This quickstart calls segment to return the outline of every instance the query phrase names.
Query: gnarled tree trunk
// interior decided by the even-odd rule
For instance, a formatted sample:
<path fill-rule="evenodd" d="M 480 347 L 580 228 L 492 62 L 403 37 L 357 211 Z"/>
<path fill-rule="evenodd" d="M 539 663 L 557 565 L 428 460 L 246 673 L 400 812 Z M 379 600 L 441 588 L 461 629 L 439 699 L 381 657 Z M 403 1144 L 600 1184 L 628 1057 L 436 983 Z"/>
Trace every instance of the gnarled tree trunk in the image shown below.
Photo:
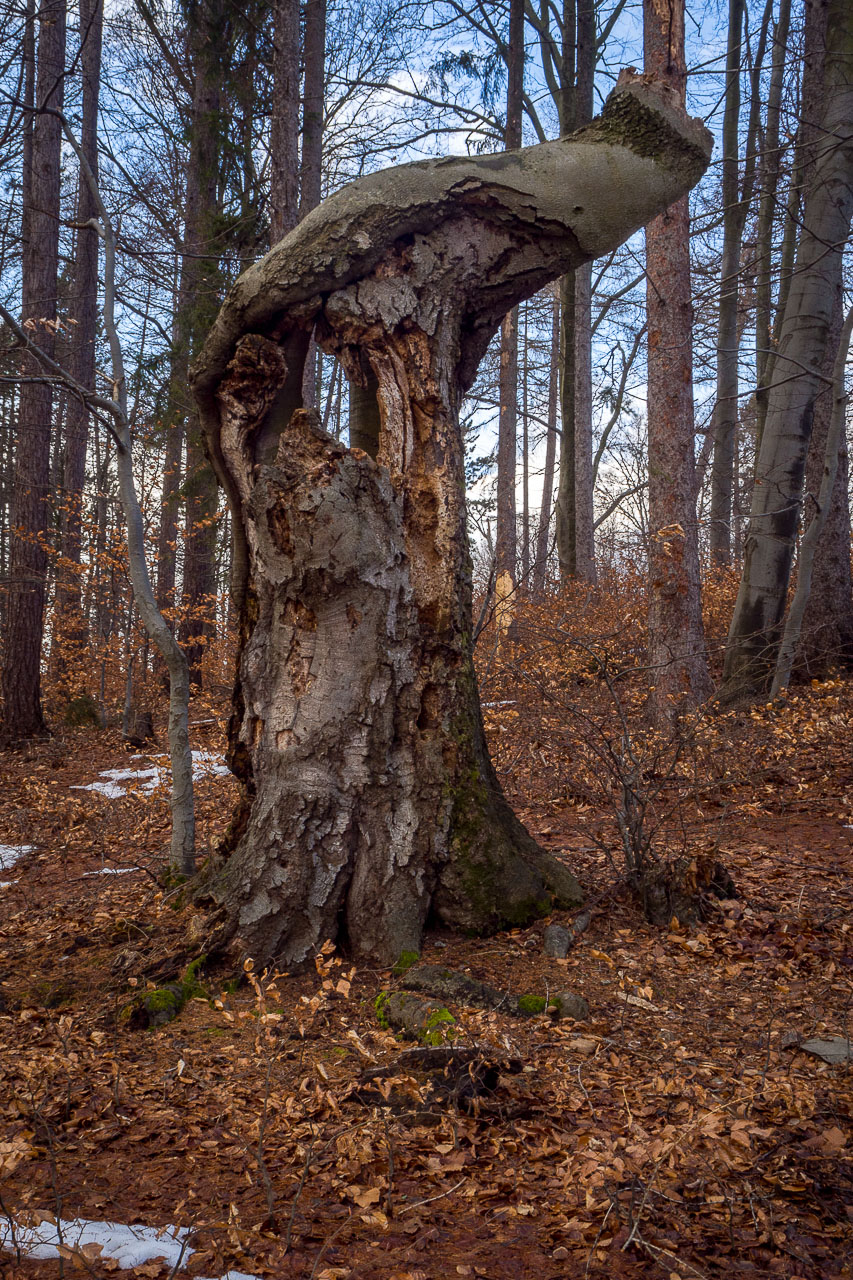
<path fill-rule="evenodd" d="M 567 270 L 608 251 L 697 180 L 707 163 L 710 136 L 650 84 L 626 74 L 599 120 L 572 138 L 492 157 L 428 161 L 375 174 L 345 188 L 309 216 L 231 290 L 192 377 L 207 441 L 234 512 L 242 635 L 229 756 L 246 797 L 204 891 L 223 907 L 242 946 L 258 959 L 297 963 L 327 937 L 343 937 L 357 956 L 386 960 L 417 946 L 427 918 L 482 933 L 581 898 L 572 874 L 540 849 L 514 816 L 499 788 L 485 745 L 471 652 L 471 596 L 459 403 L 492 334 L 508 309 Z M 375 396 L 379 427 L 377 456 L 336 443 L 301 404 L 302 364 L 312 327 L 322 348 L 340 359 L 349 378 Z"/>

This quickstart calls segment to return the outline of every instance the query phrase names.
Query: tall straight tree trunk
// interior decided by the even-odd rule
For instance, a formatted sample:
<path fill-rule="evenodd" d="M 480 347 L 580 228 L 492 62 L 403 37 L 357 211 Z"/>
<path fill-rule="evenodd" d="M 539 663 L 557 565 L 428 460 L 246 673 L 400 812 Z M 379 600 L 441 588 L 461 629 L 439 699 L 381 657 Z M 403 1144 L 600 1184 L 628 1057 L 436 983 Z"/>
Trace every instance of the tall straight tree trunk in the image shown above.
<path fill-rule="evenodd" d="M 575 275 L 574 300 L 574 488 L 575 494 L 574 571 L 577 578 L 592 584 L 596 579 L 594 521 L 592 407 L 592 262 L 579 267 Z M 595 0 L 577 0 L 577 74 L 575 116 L 575 127 L 582 127 L 592 120 L 596 53 Z"/>
<path fill-rule="evenodd" d="M 70 339 L 69 373 L 82 387 L 95 391 L 95 350 L 98 310 L 99 237 L 96 229 L 88 223 L 97 218 L 98 211 L 88 184 L 81 173 L 78 188 L 74 265 L 74 278 L 70 317 L 75 323 Z M 82 506 L 89 419 L 88 407 L 78 398 L 71 395 L 66 402 L 66 436 L 63 472 L 64 504 L 62 528 L 62 554 L 66 561 L 75 565 L 80 565 Z M 95 180 L 98 174 L 98 113 L 100 89 L 103 12 L 102 0 L 80 0 L 80 25 L 82 85 L 82 122 L 80 143 Z M 71 625 L 79 641 L 85 639 L 85 626 L 81 611 L 81 593 L 78 579 L 72 578 L 57 590 L 57 602 L 61 610 L 72 611 Z"/>
<path fill-rule="evenodd" d="M 813 551 L 810 589 L 803 612 L 796 658 L 797 669 L 808 678 L 824 676 L 839 666 L 849 668 L 853 662 L 853 584 L 851 580 L 851 532 L 848 491 L 849 469 L 846 430 L 839 434 L 835 476 L 827 511 L 821 512 L 823 523 Z M 834 388 L 829 387 L 817 395 L 815 402 L 813 429 L 807 458 L 804 524 L 806 533 L 819 513 L 818 503 L 824 477 L 830 465 L 827 443 L 836 410 Z M 840 271 L 826 349 L 819 371 L 828 379 L 833 373 L 833 358 L 837 361 L 843 326 L 843 289 Z"/>
<path fill-rule="evenodd" d="M 219 304 L 219 247 L 214 235 L 220 151 L 222 63 L 227 60 L 222 27 L 223 19 L 214 0 L 198 5 L 192 34 L 194 71 L 194 95 L 186 192 L 186 209 L 181 288 L 182 304 L 179 318 L 181 363 L 188 365 Z M 194 408 L 187 403 L 186 434 L 184 577 L 180 636 L 186 652 L 192 684 L 202 684 L 202 662 L 207 641 L 215 634 L 214 602 L 216 591 L 215 547 L 218 492 L 216 478 L 205 453 Z"/>
<path fill-rule="evenodd" d="M 717 343 L 717 383 L 712 428 L 714 438 L 710 506 L 710 543 L 712 562 L 718 566 L 727 566 L 731 560 L 731 531 L 735 443 L 738 417 L 738 313 L 740 258 L 744 222 L 739 199 L 740 86 L 742 41 L 745 0 L 729 0 L 729 19 L 722 165 L 723 237 Z"/>
<path fill-rule="evenodd" d="M 181 492 L 185 410 L 175 403 L 181 367 L 186 368 L 186 361 L 178 347 L 176 338 L 171 360 L 169 394 L 165 418 L 165 443 L 161 490 L 160 521 L 159 525 L 156 600 L 158 608 L 164 615 L 175 608 L 177 545 L 179 523 L 178 518 Z"/>
<path fill-rule="evenodd" d="M 838 665 L 849 667 L 853 659 L 853 584 L 851 580 L 851 533 L 848 490 L 848 455 L 846 431 L 841 432 L 833 487 L 827 511 L 818 512 L 818 498 L 828 466 L 827 443 L 836 410 L 835 401 L 834 370 L 844 322 L 842 255 L 833 255 L 833 304 L 825 348 L 818 369 L 826 382 L 815 398 L 812 432 L 806 459 L 804 525 L 806 531 L 820 513 L 822 524 L 812 553 L 811 588 L 803 611 L 796 659 L 798 668 L 810 677 L 824 675 Z M 823 144 L 818 125 L 822 112 L 827 32 L 817 19 L 826 17 L 826 9 L 816 10 L 807 28 L 802 89 L 803 141 L 803 177 L 807 188 L 813 180 L 813 169 Z"/>
<path fill-rule="evenodd" d="M 762 71 L 773 0 L 766 0 L 764 16 L 751 70 L 751 99 L 745 139 L 740 132 L 740 96 L 741 57 L 745 8 L 743 0 L 730 0 L 726 88 L 723 134 L 723 238 L 717 342 L 717 375 L 716 398 L 712 420 L 713 460 L 711 481 L 710 540 L 712 562 L 722 567 L 731 563 L 733 510 L 735 499 L 735 460 L 738 426 L 738 356 L 743 325 L 739 313 L 740 272 L 744 230 L 752 199 L 756 164 L 756 139 L 759 132 Z M 738 172 L 741 147 L 744 158 L 742 183 Z"/>
<path fill-rule="evenodd" d="M 305 11 L 303 115 L 299 216 L 303 217 L 320 203 L 322 194 L 322 165 L 325 107 L 325 52 L 326 30 L 326 0 L 306 0 Z"/>
<path fill-rule="evenodd" d="M 814 163 L 809 162 L 798 248 L 776 352 L 765 427 L 758 458 L 742 580 L 729 633 L 721 697 L 729 701 L 762 695 L 775 667 L 802 503 L 804 470 L 819 395 L 827 393 L 827 380 L 821 369 L 829 341 L 837 295 L 838 262 L 850 232 L 853 209 L 853 12 L 847 0 L 812 0 L 806 5 L 807 50 L 815 44 L 810 31 L 826 29 L 822 106 L 816 135 Z"/>
<path fill-rule="evenodd" d="M 559 283 L 560 311 L 560 364 L 559 369 L 560 451 L 556 503 L 556 547 L 561 582 L 576 575 L 576 495 L 575 396 L 576 386 L 575 297 L 575 274 L 572 270 Z M 558 105 L 560 136 L 568 136 L 576 126 L 576 49 L 577 19 L 576 0 L 563 0 L 560 81 L 560 95 Z"/>
<path fill-rule="evenodd" d="M 49 525 L 51 432 L 53 398 L 49 384 L 32 381 L 21 385 L 13 494 L 8 600 L 3 641 L 3 738 L 9 742 L 47 734 L 41 705 L 40 666 L 46 592 L 47 557 L 42 538 Z M 23 188 L 29 198 L 23 209 L 22 316 L 24 324 L 31 322 L 49 354 L 53 354 L 56 339 L 50 323 L 56 319 L 60 198 L 61 121 L 40 108 L 62 109 L 63 102 L 66 24 L 65 0 L 44 0 L 40 9 L 35 100 L 37 109 L 32 128 L 30 173 L 24 173 Z M 22 370 L 25 377 L 37 377 L 40 369 L 27 357 Z"/>
<path fill-rule="evenodd" d="M 555 470 L 557 435 L 557 414 L 559 390 L 560 320 L 559 291 L 555 291 L 552 306 L 552 317 L 546 446 L 543 480 L 542 503 L 539 516 L 533 574 L 533 593 L 540 597 L 544 591 L 547 574 L 547 567 L 551 521 L 551 507 Z"/>
<path fill-rule="evenodd" d="M 772 340 L 772 261 L 774 216 L 778 194 L 781 155 L 780 142 L 781 103 L 790 21 L 790 0 L 781 0 L 773 34 L 773 48 L 761 164 L 760 196 L 756 232 L 755 277 L 756 303 L 756 455 L 759 447 L 766 415 L 768 374 Z"/>
<path fill-rule="evenodd" d="M 298 160 L 299 98 L 300 10 L 299 0 L 275 0 L 273 11 L 274 31 L 272 114 L 270 133 L 270 244 L 275 244 L 296 224 L 299 208 L 299 164 Z"/>
<path fill-rule="evenodd" d="M 710 692 L 702 625 L 694 477 L 694 438 L 692 334 L 689 245 L 689 207 L 686 195 L 646 226 L 648 393 L 649 551 L 650 587 L 649 617 L 650 717 L 657 726 L 671 724 L 681 708 L 698 705 Z M 680 104 L 685 102 L 684 1 L 644 0 L 644 69 L 674 90 Z"/>
<path fill-rule="evenodd" d="M 521 408 L 522 430 L 522 486 L 521 555 L 521 582 L 525 593 L 530 591 L 530 516 L 529 505 L 529 325 L 529 305 L 525 305 L 525 311 L 522 380 L 522 404 Z"/>
<path fill-rule="evenodd" d="M 304 77 L 299 217 L 303 217 L 320 203 L 322 196 L 322 166 L 325 113 L 325 53 L 327 6 L 326 0 L 306 0 L 305 7 L 304 58 Z M 317 348 L 312 336 L 306 352 L 302 381 L 303 401 L 308 407 L 317 408 Z"/>
<path fill-rule="evenodd" d="M 533 589 L 535 595 L 542 595 L 548 571 L 548 541 L 551 534 L 551 501 L 553 493 L 553 473 L 557 456 L 557 402 L 560 397 L 560 291 L 556 288 L 551 307 L 551 368 L 548 375 L 548 428 L 546 438 L 546 457 L 542 479 L 542 505 L 539 509 L 539 524 L 537 528 L 537 544 L 533 566 Z"/>
<path fill-rule="evenodd" d="M 501 328 L 499 375 L 499 410 L 496 503 L 495 563 L 496 571 L 496 596 L 499 610 L 502 601 L 512 596 L 516 584 L 517 558 L 516 503 L 515 499 L 518 403 L 518 308 L 513 308 L 504 318 Z M 507 88 L 505 142 L 506 150 L 517 150 L 521 145 L 524 60 L 524 0 L 510 0 L 507 52 Z"/>

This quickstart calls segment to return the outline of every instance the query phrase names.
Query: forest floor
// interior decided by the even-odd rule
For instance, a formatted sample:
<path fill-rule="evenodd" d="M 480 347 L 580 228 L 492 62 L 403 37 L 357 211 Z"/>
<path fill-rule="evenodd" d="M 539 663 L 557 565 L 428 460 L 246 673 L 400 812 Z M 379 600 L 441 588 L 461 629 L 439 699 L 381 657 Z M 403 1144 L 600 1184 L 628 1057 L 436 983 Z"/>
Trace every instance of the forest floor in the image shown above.
<path fill-rule="evenodd" d="M 553 682 L 548 705 L 520 695 L 511 668 L 484 675 L 491 743 L 509 795 L 535 835 L 577 869 L 593 916 L 564 961 L 543 955 L 543 922 L 486 940 L 430 933 L 421 956 L 516 993 L 581 992 L 591 1009 L 583 1024 L 454 1007 L 451 1039 L 506 1067 L 472 1103 L 399 1058 L 406 1047 L 376 1020 L 376 997 L 399 983 L 388 971 L 357 970 L 329 951 L 311 972 L 235 984 L 233 973 L 201 967 L 194 993 L 174 1022 L 144 1030 L 121 1015 L 139 993 L 179 977 L 203 948 L 204 924 L 183 892 L 160 882 L 169 820 L 165 790 L 107 795 L 80 789 L 111 769 L 134 768 L 115 731 L 59 730 L 53 740 L 1 757 L 0 846 L 32 846 L 0 878 L 0 1219 L 4 1280 L 76 1274 L 296 1277 L 415 1280 L 593 1277 L 848 1277 L 853 1275 L 853 1064 L 830 1065 L 799 1047 L 805 1040 L 853 1035 L 853 686 L 838 681 L 801 689 L 784 706 L 717 718 L 697 732 L 696 749 L 663 767 L 666 743 L 634 775 L 656 856 L 686 856 L 709 847 L 734 876 L 739 896 L 712 904 L 702 924 L 651 928 L 620 885 L 617 832 L 607 805 L 625 784 L 603 770 L 592 793 L 599 728 L 569 743 Z M 189 1229 L 182 1257 L 166 1232 L 159 1260 L 137 1261 L 129 1271 L 68 1233 L 59 1262 L 15 1255 L 13 1238 L 53 1218 Z M 201 848 L 222 832 L 235 792 L 231 778 L 209 774 L 198 783 Z M 194 746 L 221 754 L 224 737 L 216 724 L 196 728 Z M 591 750 L 586 782 L 571 765 Z M 391 1067 L 368 1088 L 363 1073 Z"/>

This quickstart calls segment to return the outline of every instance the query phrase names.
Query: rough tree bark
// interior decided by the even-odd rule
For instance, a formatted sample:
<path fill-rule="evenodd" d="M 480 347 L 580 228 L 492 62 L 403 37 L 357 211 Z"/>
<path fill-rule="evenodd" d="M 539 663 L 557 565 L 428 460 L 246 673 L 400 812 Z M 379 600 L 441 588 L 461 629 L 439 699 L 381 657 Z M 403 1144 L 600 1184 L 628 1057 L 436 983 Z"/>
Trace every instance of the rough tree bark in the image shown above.
<path fill-rule="evenodd" d="M 592 420 L 592 266 L 585 263 L 560 281 L 561 321 L 561 355 L 560 384 L 561 445 L 556 506 L 556 542 L 561 579 L 575 578 L 595 582 Z M 597 42 L 594 0 L 567 0 L 563 7 L 561 89 L 558 105 L 561 135 L 566 135 L 592 120 Z"/>
<path fill-rule="evenodd" d="M 218 186 L 222 134 L 221 89 L 224 68 L 229 58 L 229 24 L 219 0 L 203 0 L 193 10 L 190 32 L 194 74 L 190 145 L 186 184 L 186 203 L 181 285 L 182 304 L 179 319 L 179 359 L 184 379 L 177 392 L 185 394 L 187 368 L 215 314 L 221 294 L 220 256 L 221 244 L 217 236 Z M 184 493 L 186 497 L 181 641 L 186 651 L 192 685 L 202 685 L 202 663 L 207 642 L 215 635 L 214 605 L 216 590 L 216 520 L 219 498 L 215 476 L 209 464 L 192 404 L 188 404 L 185 422 L 186 454 Z"/>
<path fill-rule="evenodd" d="M 729 702 L 763 695 L 775 668 L 802 504 L 804 468 L 817 400 L 831 382 L 822 371 L 836 299 L 837 259 L 843 254 L 853 215 L 853 11 L 846 0 L 815 0 L 806 7 L 806 21 L 818 21 L 818 10 L 825 9 L 826 43 L 818 152 L 806 191 L 797 254 L 773 365 L 766 420 L 758 458 L 742 578 L 729 633 L 720 697 Z"/>
<path fill-rule="evenodd" d="M 471 652 L 471 596 L 459 403 L 496 328 L 508 309 L 569 269 L 608 251 L 697 180 L 707 164 L 711 137 L 660 88 L 626 72 L 599 120 L 570 139 L 489 157 L 440 159 L 399 167 L 359 180 L 328 200 L 233 286 L 194 370 L 193 383 L 208 444 L 231 503 L 238 542 L 236 589 L 242 601 L 241 648 L 230 732 L 230 765 L 242 782 L 245 797 L 205 888 L 241 946 L 258 959 L 299 962 L 327 937 L 343 938 L 357 956 L 385 960 L 418 946 L 428 916 L 458 929 L 486 932 L 580 898 L 575 878 L 537 846 L 507 806 L 486 751 Z M 351 379 L 364 382 L 363 359 L 375 380 L 380 428 L 377 460 L 332 441 L 300 403 L 301 357 L 312 325 L 324 350 L 337 354 Z"/>
<path fill-rule="evenodd" d="M 274 29 L 272 116 L 270 127 L 270 244 L 274 245 L 297 223 L 299 202 L 299 164 L 298 160 L 300 17 L 299 0 L 276 0 L 273 9 Z"/>
<path fill-rule="evenodd" d="M 299 218 L 303 217 L 320 203 L 322 196 L 322 164 L 325 118 L 325 84 L 326 0 L 306 0 L 304 14 L 304 77 L 302 127 L 302 148 L 300 162 L 300 185 Z M 303 399 L 306 407 L 317 407 L 317 388 L 316 347 L 312 339 L 305 362 L 303 380 Z"/>
<path fill-rule="evenodd" d="M 38 381 L 39 368 L 25 355 L 23 372 L 25 379 L 20 393 L 12 506 L 9 584 L 3 642 L 3 738 L 9 742 L 48 734 L 41 706 L 40 666 L 46 591 L 47 556 L 43 538 L 49 524 L 50 454 L 53 397 L 48 381 Z M 61 109 L 63 100 L 66 27 L 65 0 L 44 0 L 39 13 L 38 61 L 31 147 L 26 147 L 25 164 L 30 160 L 30 173 L 24 172 L 24 190 L 29 200 L 23 209 L 22 318 L 27 327 L 33 326 L 47 353 L 52 354 L 56 345 L 52 323 L 56 318 L 60 198 L 61 127 L 58 118 L 44 109 Z"/>
<path fill-rule="evenodd" d="M 649 660 L 652 682 L 648 710 L 653 723 L 668 727 L 683 706 L 695 706 L 710 694 L 701 611 L 694 471 L 694 415 L 692 373 L 692 308 L 690 282 L 688 199 L 686 193 L 646 227 L 648 346 L 648 468 L 650 601 L 649 606 Z M 644 0 L 644 52 L 646 69 L 669 84 L 681 103 L 685 102 L 684 7 L 682 0 Z"/>

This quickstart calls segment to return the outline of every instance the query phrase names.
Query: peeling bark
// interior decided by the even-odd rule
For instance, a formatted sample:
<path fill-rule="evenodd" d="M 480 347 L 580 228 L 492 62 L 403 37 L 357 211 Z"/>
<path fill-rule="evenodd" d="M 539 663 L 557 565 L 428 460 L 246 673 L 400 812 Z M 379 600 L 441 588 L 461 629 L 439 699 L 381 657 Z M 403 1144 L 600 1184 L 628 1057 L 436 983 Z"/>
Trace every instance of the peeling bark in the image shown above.
<path fill-rule="evenodd" d="M 707 163 L 710 137 L 651 83 L 626 74 L 601 118 L 572 138 L 491 157 L 429 161 L 374 174 L 344 189 L 312 213 L 232 289 L 194 369 L 193 382 L 207 442 L 232 506 L 237 545 L 235 587 L 242 609 L 241 651 L 230 733 L 230 763 L 244 786 L 244 801 L 203 892 L 224 908 L 230 930 L 256 959 L 298 963 L 327 937 L 342 937 L 356 956 L 387 960 L 417 947 L 428 917 L 466 931 L 487 932 L 581 898 L 572 874 L 540 849 L 512 813 L 500 789 L 486 750 L 471 653 L 471 580 L 466 531 L 460 400 L 495 329 L 509 308 L 570 269 L 608 251 L 697 180 Z M 298 398 L 310 330 L 378 409 L 377 455 L 334 442 Z"/>

